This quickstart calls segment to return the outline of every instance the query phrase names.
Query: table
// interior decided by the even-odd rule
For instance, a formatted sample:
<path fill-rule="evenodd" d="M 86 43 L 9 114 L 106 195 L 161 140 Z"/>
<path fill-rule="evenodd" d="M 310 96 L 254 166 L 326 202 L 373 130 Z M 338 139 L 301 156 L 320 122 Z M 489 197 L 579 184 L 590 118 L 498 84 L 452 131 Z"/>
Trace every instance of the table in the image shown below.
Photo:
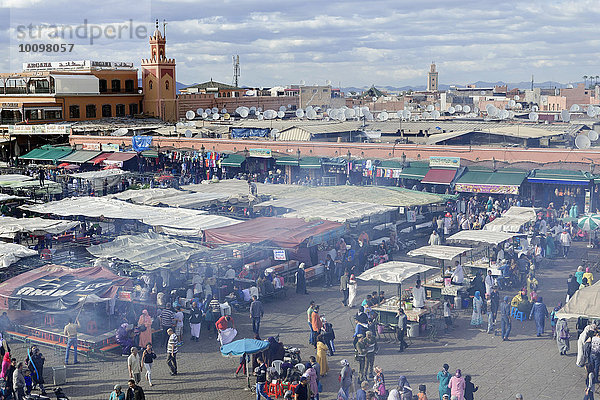
<path fill-rule="evenodd" d="M 456 297 L 461 290 L 467 290 L 470 286 L 469 280 L 465 278 L 463 285 L 453 285 L 447 286 L 442 282 L 428 282 L 423 285 L 426 290 L 426 297 L 430 299 L 440 300 L 444 296 L 449 296 Z"/>
<path fill-rule="evenodd" d="M 379 246 L 384 240 L 386 243 L 390 241 L 390 237 L 381 237 L 381 238 L 374 240 L 370 241 L 369 244 L 369 245 L 374 246 Z"/>
<path fill-rule="evenodd" d="M 397 296 L 393 296 L 380 305 L 372 308 L 372 310 L 378 313 L 379 317 L 379 323 L 393 326 L 397 326 L 397 316 L 396 316 L 400 303 Z M 425 304 L 425 308 L 419 309 L 405 309 L 405 313 L 409 321 L 418 322 L 422 322 L 422 318 L 428 314 L 433 313 L 441 306 L 441 301 L 426 300 Z"/>

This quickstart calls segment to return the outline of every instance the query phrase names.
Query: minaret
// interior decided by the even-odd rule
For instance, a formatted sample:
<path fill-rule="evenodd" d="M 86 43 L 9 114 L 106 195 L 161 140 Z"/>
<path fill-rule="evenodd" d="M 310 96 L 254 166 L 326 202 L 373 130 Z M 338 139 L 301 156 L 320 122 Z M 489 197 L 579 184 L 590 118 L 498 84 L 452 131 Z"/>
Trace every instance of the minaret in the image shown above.
<path fill-rule="evenodd" d="M 429 73 L 428 74 L 427 91 L 432 92 L 437 92 L 438 90 L 438 72 L 436 71 L 436 67 L 435 63 L 432 62 Z"/>
<path fill-rule="evenodd" d="M 163 21 L 163 33 L 160 32 L 158 19 L 157 18 L 155 31 L 149 39 L 151 54 L 151 59 L 141 59 L 142 83 L 144 97 L 143 104 L 143 112 L 148 115 L 154 116 L 163 120 L 172 122 L 177 120 L 176 82 L 175 69 L 175 59 L 166 59 L 166 22 Z"/>

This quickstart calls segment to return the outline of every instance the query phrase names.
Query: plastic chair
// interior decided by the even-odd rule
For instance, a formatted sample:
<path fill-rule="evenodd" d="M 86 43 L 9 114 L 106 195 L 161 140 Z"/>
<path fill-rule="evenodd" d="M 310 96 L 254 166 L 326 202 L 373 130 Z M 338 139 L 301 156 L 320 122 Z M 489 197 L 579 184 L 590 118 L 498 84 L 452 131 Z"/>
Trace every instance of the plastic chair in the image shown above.
<path fill-rule="evenodd" d="M 511 307 L 510 316 L 515 317 L 516 313 L 518 309 L 515 307 Z"/>
<path fill-rule="evenodd" d="M 282 367 L 283 361 L 281 360 L 274 360 L 272 363 L 272 367 L 274 367 L 280 377 L 282 374 L 282 370 L 281 365 Z"/>
<path fill-rule="evenodd" d="M 514 318 L 517 320 L 521 321 L 523 323 L 525 319 L 525 316 L 523 312 L 517 310 L 515 313 Z"/>
<path fill-rule="evenodd" d="M 301 372 L 299 373 L 304 373 L 305 369 L 305 365 L 301 363 L 299 363 L 295 365 L 295 368 L 299 370 Z"/>

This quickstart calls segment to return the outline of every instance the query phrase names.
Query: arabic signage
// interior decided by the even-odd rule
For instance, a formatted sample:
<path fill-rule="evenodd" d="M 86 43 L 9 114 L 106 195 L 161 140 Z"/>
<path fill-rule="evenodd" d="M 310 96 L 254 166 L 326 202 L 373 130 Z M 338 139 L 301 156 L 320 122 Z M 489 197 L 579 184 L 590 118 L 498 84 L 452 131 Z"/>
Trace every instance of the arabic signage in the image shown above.
<path fill-rule="evenodd" d="M 431 156 L 429 160 L 429 164 L 430 168 L 436 167 L 449 168 L 460 168 L 460 158 L 458 157 Z"/>
<path fill-rule="evenodd" d="M 120 150 L 119 145 L 117 144 L 102 144 L 101 146 L 101 150 L 105 152 L 119 152 Z"/>
<path fill-rule="evenodd" d="M 11 135 L 40 135 L 44 134 L 53 135 L 67 135 L 71 133 L 71 127 L 67 125 L 8 125 L 8 133 Z"/>
<path fill-rule="evenodd" d="M 279 261 L 283 261 L 287 260 L 286 253 L 286 251 L 282 249 L 280 250 L 273 250 L 273 256 L 274 260 Z"/>
<path fill-rule="evenodd" d="M 248 149 L 248 156 L 250 157 L 267 158 L 271 158 L 272 154 L 271 149 L 262 149 L 258 148 L 256 149 Z"/>
<path fill-rule="evenodd" d="M 35 62 L 23 63 L 23 71 L 50 71 L 67 70 L 90 69 L 133 69 L 133 63 L 101 61 L 82 60 L 84 61 L 69 61 L 47 62 Z"/>
<path fill-rule="evenodd" d="M 82 150 L 100 151 L 101 149 L 101 145 L 98 143 L 82 143 Z"/>
<path fill-rule="evenodd" d="M 519 186 L 509 185 L 487 185 L 469 184 L 457 183 L 455 186 L 455 190 L 461 192 L 477 193 L 500 194 L 506 194 L 519 195 Z"/>

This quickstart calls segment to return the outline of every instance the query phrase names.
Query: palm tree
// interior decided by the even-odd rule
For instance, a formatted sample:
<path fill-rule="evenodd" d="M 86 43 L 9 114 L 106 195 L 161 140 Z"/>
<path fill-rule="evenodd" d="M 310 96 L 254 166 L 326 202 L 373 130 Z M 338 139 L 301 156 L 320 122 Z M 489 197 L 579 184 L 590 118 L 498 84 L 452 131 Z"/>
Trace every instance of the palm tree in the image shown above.
<path fill-rule="evenodd" d="M 600 76 L 598 75 L 595 76 L 596 84 L 597 86 L 598 81 L 600 78 Z"/>
<path fill-rule="evenodd" d="M 587 85 L 587 80 L 588 76 L 586 75 L 583 76 L 584 82 L 584 89 Z"/>

